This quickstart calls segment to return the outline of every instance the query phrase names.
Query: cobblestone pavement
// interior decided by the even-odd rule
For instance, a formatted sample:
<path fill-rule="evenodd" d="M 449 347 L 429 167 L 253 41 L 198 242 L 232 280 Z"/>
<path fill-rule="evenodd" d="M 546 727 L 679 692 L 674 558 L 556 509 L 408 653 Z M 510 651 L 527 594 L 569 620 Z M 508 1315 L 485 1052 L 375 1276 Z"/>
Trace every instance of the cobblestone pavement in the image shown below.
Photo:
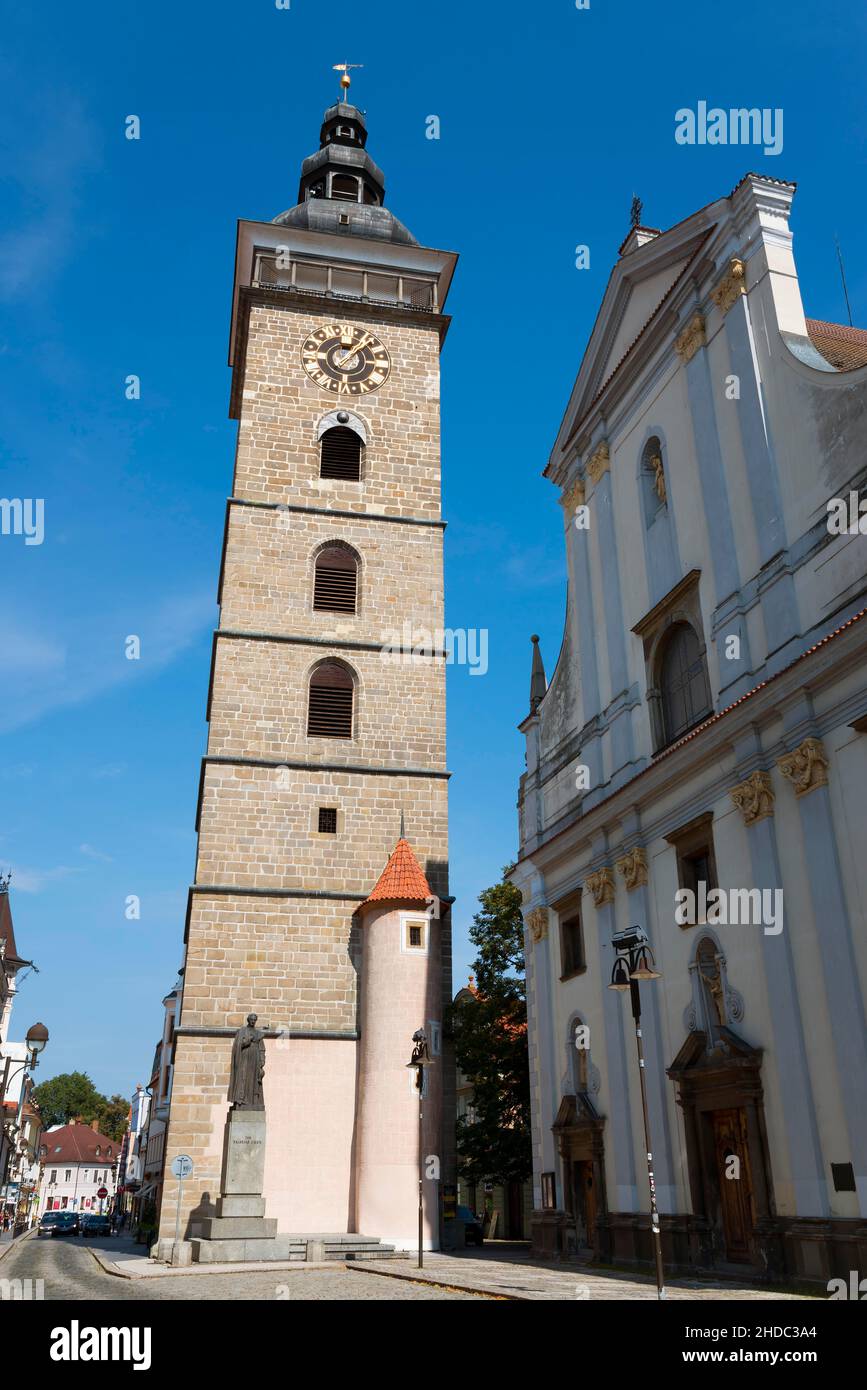
<path fill-rule="evenodd" d="M 623 1274 L 575 1264 L 566 1267 L 537 1261 L 528 1255 L 526 1246 L 504 1245 L 499 1249 L 489 1246 L 455 1255 L 433 1253 L 425 1256 L 424 1271 L 412 1270 L 412 1277 L 522 1300 L 655 1300 L 657 1296 L 655 1280 L 632 1274 Z M 804 1300 L 808 1295 L 753 1288 L 735 1283 L 682 1278 L 666 1283 L 667 1297 L 672 1300 L 701 1301 L 738 1300 Z M 359 1278 L 369 1274 L 410 1276 L 406 1266 L 398 1270 L 384 1262 L 370 1262 L 359 1268 Z"/>
<path fill-rule="evenodd" d="M 43 1279 L 45 1301 L 256 1300 L 310 1301 L 435 1300 L 453 1299 L 478 1301 L 483 1295 L 372 1275 L 363 1277 L 340 1266 L 330 1269 L 275 1270 L 271 1272 L 235 1272 L 227 1274 L 175 1274 L 139 1280 L 124 1279 L 103 1272 L 82 1240 L 74 1237 L 31 1239 L 23 1241 L 0 1262 L 0 1292 L 6 1279 Z"/>
<path fill-rule="evenodd" d="M 200 1270 L 124 1278 L 105 1272 L 80 1238 L 32 1239 L 24 1240 L 0 1262 L 0 1279 L 43 1279 L 45 1300 L 231 1300 L 340 1301 L 507 1298 L 524 1301 L 627 1300 L 656 1300 L 656 1286 L 651 1278 L 579 1266 L 550 1265 L 530 1257 L 525 1246 L 503 1244 L 453 1255 L 426 1253 L 424 1270 L 418 1271 L 413 1260 L 363 1262 L 353 1267 L 238 1270 L 222 1273 Z M 684 1301 L 757 1300 L 805 1300 L 805 1294 L 755 1288 L 731 1282 L 680 1278 L 667 1284 L 668 1299 Z M 101 1254 L 143 1274 L 147 1252 L 126 1240 L 100 1243 Z"/>

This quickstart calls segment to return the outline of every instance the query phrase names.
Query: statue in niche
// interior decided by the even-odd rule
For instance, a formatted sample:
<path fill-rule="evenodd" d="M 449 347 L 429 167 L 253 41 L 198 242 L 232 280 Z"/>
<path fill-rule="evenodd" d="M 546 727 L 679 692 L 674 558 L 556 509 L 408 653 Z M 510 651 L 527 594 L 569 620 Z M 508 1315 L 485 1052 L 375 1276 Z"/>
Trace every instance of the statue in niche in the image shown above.
<path fill-rule="evenodd" d="M 653 474 L 653 483 L 660 503 L 665 504 L 667 500 L 666 486 L 663 461 L 660 453 L 654 453 L 648 460 L 649 467 Z"/>
<path fill-rule="evenodd" d="M 705 940 L 700 943 L 696 958 L 698 971 L 702 984 L 711 1020 L 714 1026 L 725 1026 L 726 1019 L 723 982 L 718 958 L 712 942 Z"/>

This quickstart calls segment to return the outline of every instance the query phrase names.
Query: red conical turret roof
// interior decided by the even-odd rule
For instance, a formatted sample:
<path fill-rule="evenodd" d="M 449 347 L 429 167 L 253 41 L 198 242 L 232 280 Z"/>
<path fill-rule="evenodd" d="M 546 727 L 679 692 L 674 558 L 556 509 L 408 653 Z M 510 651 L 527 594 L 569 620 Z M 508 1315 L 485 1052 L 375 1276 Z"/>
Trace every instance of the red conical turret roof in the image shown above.
<path fill-rule="evenodd" d="M 372 904 L 389 902 L 400 903 L 424 903 L 433 896 L 426 877 L 408 841 L 402 836 L 398 841 L 379 880 L 360 910 Z"/>

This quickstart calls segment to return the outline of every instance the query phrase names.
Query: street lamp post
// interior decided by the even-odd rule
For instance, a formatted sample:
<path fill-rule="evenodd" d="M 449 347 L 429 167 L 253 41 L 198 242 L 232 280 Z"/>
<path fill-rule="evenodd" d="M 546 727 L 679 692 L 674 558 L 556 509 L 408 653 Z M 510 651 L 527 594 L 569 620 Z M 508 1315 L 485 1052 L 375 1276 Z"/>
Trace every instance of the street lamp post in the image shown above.
<path fill-rule="evenodd" d="M 418 1029 L 413 1033 L 412 1040 L 414 1045 L 410 1061 L 406 1066 L 416 1068 L 416 1084 L 419 1102 L 418 1125 L 418 1269 L 423 1268 L 423 1191 L 424 1171 L 423 1110 L 425 1068 L 432 1066 L 428 1042 L 423 1029 Z"/>
<path fill-rule="evenodd" d="M 639 981 L 661 978 L 660 972 L 656 971 L 646 935 L 639 926 L 617 934 L 612 939 L 617 954 L 609 988 L 622 992 L 629 990 L 631 999 L 631 1009 L 635 1027 L 647 1165 L 658 1299 L 666 1299 L 662 1257 L 661 1236 L 653 1167 L 652 1147 L 646 1087 L 645 1062 L 641 1024 L 641 1013 Z"/>
<path fill-rule="evenodd" d="M 28 1066 L 32 1071 L 37 1067 L 39 1054 L 43 1051 L 49 1039 L 49 1032 L 43 1023 L 36 1023 L 30 1027 L 26 1036 L 28 1054 L 24 1061 L 14 1068 L 9 1069 L 11 1059 L 7 1056 L 0 1091 L 0 1101 L 4 1101 L 11 1076 L 23 1071 L 21 1090 L 14 1123 L 14 1132 L 16 1136 L 20 1132 L 22 1111 L 25 1097 Z M 3 1166 L 2 1181 L 5 1189 L 12 1150 L 12 1145 L 10 1141 Z"/>

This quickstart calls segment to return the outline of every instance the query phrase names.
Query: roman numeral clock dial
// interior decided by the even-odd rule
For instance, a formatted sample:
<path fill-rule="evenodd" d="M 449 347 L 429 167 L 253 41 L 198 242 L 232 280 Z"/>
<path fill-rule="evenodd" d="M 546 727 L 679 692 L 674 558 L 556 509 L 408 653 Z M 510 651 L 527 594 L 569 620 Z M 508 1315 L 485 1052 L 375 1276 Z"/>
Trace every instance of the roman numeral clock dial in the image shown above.
<path fill-rule="evenodd" d="M 307 374 L 320 388 L 338 395 L 363 395 L 375 390 L 385 382 L 390 372 L 390 357 L 383 343 L 367 330 L 345 324 L 331 323 L 317 329 L 305 340 L 301 351 L 302 363 Z"/>

